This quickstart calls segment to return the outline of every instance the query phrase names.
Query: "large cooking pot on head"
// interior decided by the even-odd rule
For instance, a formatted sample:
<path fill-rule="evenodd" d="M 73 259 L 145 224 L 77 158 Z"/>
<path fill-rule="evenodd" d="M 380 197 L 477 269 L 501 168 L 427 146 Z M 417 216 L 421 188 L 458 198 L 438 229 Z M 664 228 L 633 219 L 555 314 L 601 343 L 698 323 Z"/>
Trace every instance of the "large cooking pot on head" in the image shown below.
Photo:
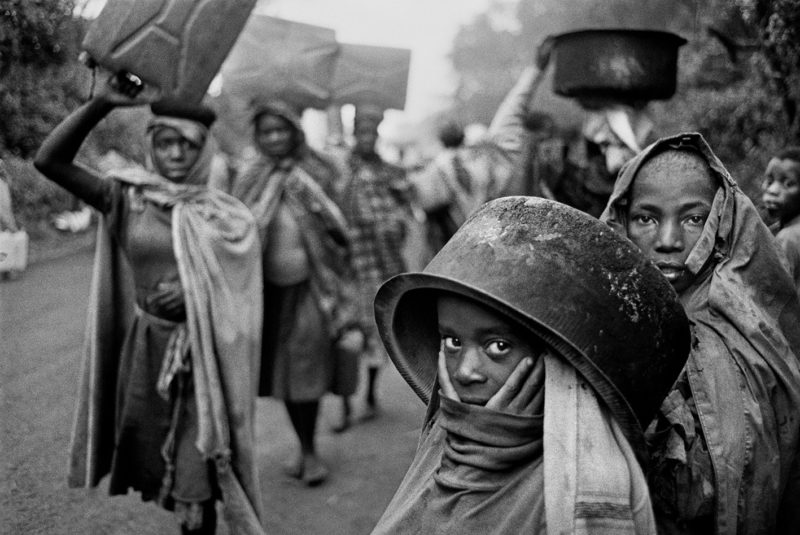
<path fill-rule="evenodd" d="M 583 100 L 605 99 L 625 102 L 669 99 L 676 91 L 678 49 L 688 41 L 677 35 L 669 32 L 649 30 L 611 29 L 593 29 L 564 33 L 552 37 L 554 71 L 553 91 L 561 96 Z"/>
<path fill-rule="evenodd" d="M 481 303 L 521 326 L 527 332 L 550 346 L 579 372 L 605 402 L 642 460 L 647 457 L 642 431 L 647 427 L 687 361 L 691 340 L 688 320 L 674 290 L 657 268 L 631 242 L 586 213 L 557 202 L 534 197 L 504 197 L 485 204 L 457 232 L 421 272 L 396 275 L 381 286 L 375 300 L 376 324 L 389 354 L 399 372 L 425 403 L 436 399 L 437 356 L 441 340 L 436 317 L 436 297 L 442 292 L 454 293 Z"/>

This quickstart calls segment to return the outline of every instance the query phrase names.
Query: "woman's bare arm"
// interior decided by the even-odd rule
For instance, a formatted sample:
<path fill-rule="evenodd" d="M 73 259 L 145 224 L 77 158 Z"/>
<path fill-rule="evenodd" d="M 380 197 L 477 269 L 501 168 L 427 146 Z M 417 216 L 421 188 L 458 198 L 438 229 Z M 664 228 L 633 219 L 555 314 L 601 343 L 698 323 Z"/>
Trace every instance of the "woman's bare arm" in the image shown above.
<path fill-rule="evenodd" d="M 128 106 L 146 104 L 147 100 L 137 98 L 145 87 L 138 79 L 124 73 L 120 73 L 111 76 L 105 84 L 101 86 L 97 96 L 74 111 L 49 134 L 37 152 L 33 165 L 49 179 L 56 183 L 98 210 L 106 213 L 109 209 L 108 184 L 100 175 L 74 163 L 74 159 L 82 144 L 92 129 L 116 106 Z"/>
<path fill-rule="evenodd" d="M 74 159 L 83 142 L 93 128 L 114 108 L 113 104 L 100 97 L 95 97 L 74 111 L 49 134 L 37 152 L 33 165 L 46 177 L 102 212 L 108 212 L 108 185 L 99 175 L 74 163 Z"/>

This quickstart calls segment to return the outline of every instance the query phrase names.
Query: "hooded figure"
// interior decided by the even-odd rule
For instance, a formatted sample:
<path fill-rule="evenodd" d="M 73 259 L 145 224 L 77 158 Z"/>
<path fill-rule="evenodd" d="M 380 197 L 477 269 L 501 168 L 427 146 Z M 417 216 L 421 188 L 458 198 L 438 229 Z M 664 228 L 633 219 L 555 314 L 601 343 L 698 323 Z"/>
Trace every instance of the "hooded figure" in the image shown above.
<path fill-rule="evenodd" d="M 533 197 L 507 197 L 490 202 L 470 218 L 421 273 L 400 274 L 381 286 L 374 305 L 380 334 L 399 372 L 428 407 L 415 459 L 373 533 L 656 533 L 644 472 L 647 457 L 643 432 L 683 366 L 689 349 L 689 325 L 672 289 L 655 268 L 628 242 L 617 237 L 594 218 L 559 203 Z M 521 347 L 528 352 L 510 375 L 493 372 Z M 496 400 L 505 392 L 527 392 L 532 401 L 524 408 Z M 531 370 L 524 386 L 510 385 L 523 366 Z M 473 331 L 478 342 L 473 346 L 468 326 L 479 317 L 491 318 Z M 466 361 L 485 358 L 481 366 Z"/>
<path fill-rule="evenodd" d="M 319 401 L 325 393 L 353 394 L 357 380 L 356 355 L 354 351 L 339 351 L 342 340 L 360 330 L 352 285 L 348 228 L 340 210 L 324 190 L 337 179 L 336 168 L 306 145 L 298 113 L 283 101 L 271 101 L 257 107 L 254 114 L 254 141 L 260 153 L 245 163 L 234 183 L 232 194 L 246 205 L 254 215 L 261 239 L 265 309 L 263 327 L 263 345 L 259 396 L 275 396 L 284 401 L 301 445 L 301 454 L 287 466 L 287 472 L 310 485 L 318 484 L 327 477 L 328 470 L 317 457 L 314 440 Z"/>
<path fill-rule="evenodd" d="M 689 133 L 659 140 L 624 166 L 602 219 L 620 234 L 631 238 L 674 284 L 692 325 L 693 343 L 687 366 L 662 406 L 649 434 L 653 470 L 650 476 L 655 511 L 660 530 L 666 533 L 788 533 L 800 526 L 800 493 L 796 457 L 800 427 L 800 372 L 796 355 L 800 349 L 800 305 L 791 279 L 783 266 L 772 236 L 755 209 L 699 134 Z M 670 217 L 671 205 L 678 207 L 676 225 Z M 708 191 L 693 200 L 686 193 L 692 191 Z"/>

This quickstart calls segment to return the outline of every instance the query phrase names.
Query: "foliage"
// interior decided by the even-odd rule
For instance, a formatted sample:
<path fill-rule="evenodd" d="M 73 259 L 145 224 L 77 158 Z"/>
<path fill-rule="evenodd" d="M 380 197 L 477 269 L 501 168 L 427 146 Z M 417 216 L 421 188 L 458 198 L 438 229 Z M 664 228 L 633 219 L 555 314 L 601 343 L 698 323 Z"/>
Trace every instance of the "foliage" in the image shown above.
<path fill-rule="evenodd" d="M 64 190 L 53 183 L 45 179 L 35 170 L 30 162 L 14 157 L 5 157 L 4 162 L 7 173 L 8 184 L 11 192 L 12 204 L 15 216 L 23 227 L 29 228 L 37 222 L 47 220 L 50 215 L 59 212 L 72 209 L 74 205 L 74 198 Z"/>
<path fill-rule="evenodd" d="M 494 13 L 490 11 L 477 17 L 471 25 L 463 27 L 456 37 L 450 59 L 461 78 L 456 97 L 465 122 L 479 122 L 488 123 L 506 91 L 513 84 L 519 65 L 524 60 L 516 45 L 517 37 L 508 30 L 495 28 L 492 19 Z"/>
<path fill-rule="evenodd" d="M 85 93 L 76 74 L 75 66 L 78 47 L 83 30 L 81 21 L 72 17 L 73 2 L 69 0 L 0 0 L 0 15 L 3 19 L 0 34 L 0 92 L 0 114 L 4 119 L 0 125 L 0 152 L 24 156 L 30 156 L 53 126 L 80 101 L 81 93 Z"/>
<path fill-rule="evenodd" d="M 763 71 L 770 82 L 774 92 L 780 99 L 793 144 L 800 142 L 800 4 L 795 0 L 740 0 L 740 7 L 744 20 L 756 28 L 765 64 Z"/>
<path fill-rule="evenodd" d="M 70 0 L 0 0 L 0 117 L 0 154 L 7 166 L 15 213 L 22 223 L 31 229 L 54 213 L 75 208 L 75 199 L 65 191 L 40 176 L 24 158 L 31 158 L 44 139 L 66 115 L 87 99 L 94 83 L 93 73 L 78 61 L 78 50 L 87 25 L 86 20 L 73 16 L 74 1 Z M 148 114 L 144 109 L 114 111 L 97 126 L 83 145 L 78 160 L 92 167 L 108 150 L 115 150 L 127 158 L 142 161 L 144 132 Z"/>
<path fill-rule="evenodd" d="M 75 31 L 71 18 L 75 3 L 71 0 L 0 0 L 0 75 L 4 75 L 6 69 L 15 64 L 46 66 L 64 61 L 70 50 L 69 42 Z"/>

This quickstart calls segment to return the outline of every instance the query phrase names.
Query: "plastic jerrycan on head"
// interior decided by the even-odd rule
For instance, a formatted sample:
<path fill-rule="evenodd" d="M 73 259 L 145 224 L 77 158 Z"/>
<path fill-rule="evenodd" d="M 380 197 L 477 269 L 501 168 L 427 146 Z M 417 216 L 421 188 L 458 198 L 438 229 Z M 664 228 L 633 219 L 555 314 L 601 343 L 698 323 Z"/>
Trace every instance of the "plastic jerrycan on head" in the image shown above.
<path fill-rule="evenodd" d="M 338 104 L 352 104 L 356 106 L 370 104 L 386 109 L 404 109 L 408 82 L 411 54 L 409 49 L 343 43 L 337 62 L 333 82 L 334 101 Z"/>
<path fill-rule="evenodd" d="M 162 99 L 173 99 L 191 103 L 200 102 L 248 18 L 257 0 L 109 0 L 100 14 L 92 23 L 81 46 L 96 63 L 114 72 L 125 71 L 137 76 L 147 83 L 160 88 Z"/>
<path fill-rule="evenodd" d="M 311 108 L 324 109 L 330 104 L 334 63 L 339 52 L 339 47 L 334 29 L 256 14 L 250 17 L 232 51 L 221 67 L 222 91 L 227 93 L 244 106 L 275 99 L 283 100 L 300 109 Z"/>

